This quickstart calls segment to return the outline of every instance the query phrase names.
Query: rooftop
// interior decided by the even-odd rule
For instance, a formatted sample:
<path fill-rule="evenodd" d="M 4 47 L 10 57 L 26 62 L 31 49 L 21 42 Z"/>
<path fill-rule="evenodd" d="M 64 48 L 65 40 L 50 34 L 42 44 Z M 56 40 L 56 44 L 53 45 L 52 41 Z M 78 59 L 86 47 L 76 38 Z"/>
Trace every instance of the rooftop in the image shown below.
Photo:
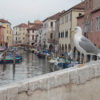
<path fill-rule="evenodd" d="M 65 10 L 61 12 L 59 12 L 47 18 L 42 22 L 44 22 L 49 19 L 54 20 L 58 19 L 64 12 L 65 14 Z"/>
<path fill-rule="evenodd" d="M 19 27 L 28 28 L 28 25 L 24 23 L 20 24 L 14 27 Z"/>
<path fill-rule="evenodd" d="M 100 11 L 100 7 L 98 8 L 92 9 L 94 10 L 90 13 L 96 13 L 94 12 Z"/>
<path fill-rule="evenodd" d="M 62 14 L 62 16 L 66 13 L 70 11 L 71 10 L 85 10 L 85 1 L 84 1 L 80 3 L 67 10 L 66 9 L 65 13 Z"/>
<path fill-rule="evenodd" d="M 3 23 L 7 23 L 11 24 L 8 20 L 2 19 L 0 19 L 0 22 Z"/>
<path fill-rule="evenodd" d="M 84 11 L 85 7 L 85 1 L 84 1 L 80 3 L 69 9 L 83 9 Z"/>

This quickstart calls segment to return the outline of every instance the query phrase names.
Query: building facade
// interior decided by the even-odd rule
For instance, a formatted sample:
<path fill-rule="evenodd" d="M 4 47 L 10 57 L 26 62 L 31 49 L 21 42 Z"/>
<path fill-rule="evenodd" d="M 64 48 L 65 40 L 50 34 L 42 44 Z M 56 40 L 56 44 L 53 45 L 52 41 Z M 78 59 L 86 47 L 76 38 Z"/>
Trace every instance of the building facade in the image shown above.
<path fill-rule="evenodd" d="M 26 44 L 26 37 L 28 26 L 27 24 L 23 23 L 19 25 L 18 25 L 13 28 L 13 41 L 14 45 L 19 44 Z"/>
<path fill-rule="evenodd" d="M 80 26 L 82 28 L 84 36 L 86 36 L 90 41 L 91 39 L 91 43 L 92 41 L 94 45 L 98 48 L 100 48 L 100 0 L 85 0 L 85 11 L 84 15 L 78 17 L 77 20 L 78 26 Z M 96 60 L 96 57 L 95 58 Z"/>
<path fill-rule="evenodd" d="M 26 40 L 28 45 L 30 45 L 37 48 L 38 44 L 38 39 L 39 35 L 38 30 L 42 27 L 43 23 L 41 21 L 37 20 L 35 21 L 33 22 L 35 23 L 28 23 L 27 35 L 26 36 L 27 40 Z"/>
<path fill-rule="evenodd" d="M 64 15 L 63 13 L 62 15 L 59 19 L 59 38 L 60 52 L 61 53 L 67 52 L 67 53 L 74 49 L 74 44 L 73 39 L 74 33 L 70 32 L 73 30 L 74 30 L 74 29 L 77 25 L 77 17 L 80 15 L 84 14 L 84 2 L 81 2 L 81 3 L 77 5 L 66 11 L 65 11 Z"/>
<path fill-rule="evenodd" d="M 4 32 L 5 28 L 4 27 L 0 25 L 0 46 L 5 46 L 4 37 Z"/>
<path fill-rule="evenodd" d="M 12 46 L 12 34 L 11 23 L 6 20 L 2 19 L 0 19 L 0 23 L 5 29 L 4 34 L 4 38 L 5 46 L 8 46 L 6 47 L 11 46 Z"/>
<path fill-rule="evenodd" d="M 48 50 L 55 52 L 55 49 L 59 42 L 58 39 L 58 34 L 59 26 L 57 21 L 59 17 L 60 17 L 63 12 L 60 12 L 54 15 L 49 17 L 43 21 L 43 28 L 42 32 L 44 33 L 42 33 L 44 40 L 44 46 L 46 43 L 46 49 L 50 49 Z"/>

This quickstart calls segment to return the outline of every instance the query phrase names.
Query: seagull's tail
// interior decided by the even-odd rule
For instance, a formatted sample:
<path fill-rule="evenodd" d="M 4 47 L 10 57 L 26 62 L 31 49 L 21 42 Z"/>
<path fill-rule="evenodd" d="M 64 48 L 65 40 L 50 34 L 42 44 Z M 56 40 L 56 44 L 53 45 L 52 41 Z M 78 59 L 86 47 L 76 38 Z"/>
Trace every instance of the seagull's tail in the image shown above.
<path fill-rule="evenodd" d="M 100 59 L 100 49 L 97 49 L 97 54 L 96 54 Z"/>
<path fill-rule="evenodd" d="M 100 57 L 100 53 L 98 53 L 97 56 Z"/>

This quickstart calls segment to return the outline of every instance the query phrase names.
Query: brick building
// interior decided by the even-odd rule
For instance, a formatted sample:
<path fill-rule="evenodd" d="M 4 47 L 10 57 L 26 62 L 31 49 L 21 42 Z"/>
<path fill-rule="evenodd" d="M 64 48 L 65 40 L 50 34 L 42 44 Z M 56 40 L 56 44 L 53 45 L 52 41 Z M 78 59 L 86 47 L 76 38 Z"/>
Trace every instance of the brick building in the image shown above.
<path fill-rule="evenodd" d="M 80 26 L 81 27 L 84 35 L 85 36 L 92 41 L 94 45 L 98 48 L 100 48 L 100 0 L 85 0 L 85 11 L 84 15 L 82 15 L 78 17 L 77 16 L 77 20 L 78 26 Z"/>
<path fill-rule="evenodd" d="M 78 22 L 78 26 L 80 26 L 82 28 L 83 32 L 83 34 L 87 37 L 99 48 L 100 48 L 100 0 L 85 0 L 85 14 L 81 16 L 80 15 L 77 19 L 79 20 L 77 20 Z M 98 6 L 97 4 L 98 1 Z"/>

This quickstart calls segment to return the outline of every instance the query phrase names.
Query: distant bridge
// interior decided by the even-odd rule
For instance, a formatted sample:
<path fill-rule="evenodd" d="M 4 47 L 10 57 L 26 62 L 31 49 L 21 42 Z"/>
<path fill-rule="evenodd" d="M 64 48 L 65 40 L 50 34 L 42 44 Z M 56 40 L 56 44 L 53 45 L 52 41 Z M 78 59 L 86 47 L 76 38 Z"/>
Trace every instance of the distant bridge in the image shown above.
<path fill-rule="evenodd" d="M 34 48 L 34 46 L 27 44 L 16 44 L 12 46 L 17 47 L 21 47 L 19 46 L 23 47 Z"/>

